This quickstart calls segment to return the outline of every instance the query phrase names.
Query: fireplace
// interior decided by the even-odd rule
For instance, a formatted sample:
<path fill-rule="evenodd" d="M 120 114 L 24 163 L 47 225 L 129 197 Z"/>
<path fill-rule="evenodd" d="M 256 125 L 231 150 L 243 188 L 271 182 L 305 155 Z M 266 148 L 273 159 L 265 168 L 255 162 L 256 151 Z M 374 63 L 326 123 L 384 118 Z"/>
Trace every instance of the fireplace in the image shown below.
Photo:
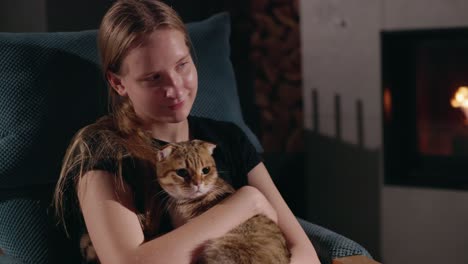
<path fill-rule="evenodd" d="M 450 29 L 393 31 L 381 32 L 382 72 L 382 89 L 384 161 L 384 178 L 386 184 L 457 189 L 468 189 L 468 28 L 454 28 Z"/>

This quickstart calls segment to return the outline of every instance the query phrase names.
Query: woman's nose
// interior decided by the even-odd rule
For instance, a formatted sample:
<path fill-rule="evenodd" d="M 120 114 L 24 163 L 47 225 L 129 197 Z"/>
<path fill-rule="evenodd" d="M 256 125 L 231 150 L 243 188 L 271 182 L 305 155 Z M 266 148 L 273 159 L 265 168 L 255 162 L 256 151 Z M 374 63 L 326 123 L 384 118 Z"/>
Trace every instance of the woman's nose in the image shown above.
<path fill-rule="evenodd" d="M 179 98 L 179 99 L 183 97 L 183 89 L 179 86 L 169 86 L 166 90 L 166 94 L 164 95 L 168 98 L 172 98 L 175 99 Z"/>
<path fill-rule="evenodd" d="M 165 94 L 167 98 L 178 98 L 182 97 L 183 93 L 183 89 L 182 87 L 183 81 L 182 83 L 182 78 L 176 74 L 173 74 L 169 76 L 166 90 L 166 94 Z"/>

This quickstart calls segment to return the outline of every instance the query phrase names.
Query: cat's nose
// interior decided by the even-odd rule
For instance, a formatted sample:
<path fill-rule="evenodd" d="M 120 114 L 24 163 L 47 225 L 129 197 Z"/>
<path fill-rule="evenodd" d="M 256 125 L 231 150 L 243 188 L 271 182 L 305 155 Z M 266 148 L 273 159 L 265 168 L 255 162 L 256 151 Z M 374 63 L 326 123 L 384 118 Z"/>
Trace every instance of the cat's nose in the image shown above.
<path fill-rule="evenodd" d="M 201 183 L 201 177 L 194 177 L 192 181 L 192 184 L 195 186 L 199 186 Z"/>
<path fill-rule="evenodd" d="M 192 190 L 194 192 L 201 192 L 201 185 L 193 185 Z"/>

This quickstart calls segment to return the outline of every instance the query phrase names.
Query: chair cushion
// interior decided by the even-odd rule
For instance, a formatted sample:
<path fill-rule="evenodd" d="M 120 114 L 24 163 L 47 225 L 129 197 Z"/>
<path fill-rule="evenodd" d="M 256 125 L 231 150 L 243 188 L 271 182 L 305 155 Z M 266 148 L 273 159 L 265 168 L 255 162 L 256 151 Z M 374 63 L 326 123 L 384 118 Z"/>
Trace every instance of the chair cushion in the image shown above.
<path fill-rule="evenodd" d="M 197 23 L 188 23 L 188 29 L 195 52 L 194 57 L 197 66 L 199 77 L 199 85 L 198 94 L 192 110 L 192 114 L 212 118 L 217 120 L 230 121 L 235 123 L 242 129 L 259 152 L 263 150 L 257 138 L 246 125 L 243 118 L 239 100 L 234 72 L 230 58 L 230 46 L 229 42 L 230 34 L 230 18 L 228 13 L 224 12 Z"/>
<path fill-rule="evenodd" d="M 0 202 L 0 220 L 2 223 L 0 235 L 0 247 L 4 250 L 6 255 L 17 258 L 25 263 L 48 263 L 47 255 L 48 251 L 47 247 L 48 237 L 47 232 L 48 230 L 44 207 L 39 200 L 25 199 L 13 199 L 4 202 Z"/>
<path fill-rule="evenodd" d="M 0 112 L 0 187 L 5 188 L 19 187 L 28 185 L 52 183 L 57 180 L 63 155 L 72 136 L 80 128 L 92 122 L 102 115 L 106 113 L 107 88 L 100 71 L 96 39 L 97 30 L 91 31 L 47 33 L 0 33 Z M 230 20 L 227 13 L 221 13 L 200 22 L 187 23 L 188 28 L 194 47 L 199 74 L 199 93 L 193 108 L 192 114 L 233 122 L 240 126 L 260 152 L 261 148 L 256 137 L 246 125 L 242 117 L 233 70 L 229 57 Z"/>

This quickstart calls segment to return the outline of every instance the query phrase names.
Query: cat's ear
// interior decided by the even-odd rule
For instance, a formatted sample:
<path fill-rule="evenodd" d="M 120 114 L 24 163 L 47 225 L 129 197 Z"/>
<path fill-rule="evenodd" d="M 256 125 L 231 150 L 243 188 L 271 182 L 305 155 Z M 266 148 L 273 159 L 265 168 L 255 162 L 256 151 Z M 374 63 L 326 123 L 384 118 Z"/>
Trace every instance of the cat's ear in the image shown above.
<path fill-rule="evenodd" d="M 216 145 L 208 142 L 204 142 L 203 141 L 202 146 L 206 148 L 210 154 L 211 155 L 212 155 L 214 150 L 216 147 Z"/>
<path fill-rule="evenodd" d="M 169 145 L 164 146 L 162 149 L 157 152 L 157 161 L 159 162 L 164 160 L 171 154 L 173 150 L 173 146 Z"/>
<path fill-rule="evenodd" d="M 214 150 L 216 147 L 216 145 L 212 143 L 201 140 L 195 139 L 193 141 L 192 139 L 192 144 L 194 144 L 196 146 L 200 146 L 208 150 L 209 154 L 212 155 Z"/>

